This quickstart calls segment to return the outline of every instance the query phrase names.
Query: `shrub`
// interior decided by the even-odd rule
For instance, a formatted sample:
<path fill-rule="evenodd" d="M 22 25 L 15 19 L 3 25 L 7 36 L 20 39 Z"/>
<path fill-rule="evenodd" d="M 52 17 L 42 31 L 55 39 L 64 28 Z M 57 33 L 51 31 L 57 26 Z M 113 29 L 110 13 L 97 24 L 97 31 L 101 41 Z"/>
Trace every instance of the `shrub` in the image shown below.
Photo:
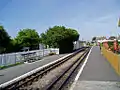
<path fill-rule="evenodd" d="M 51 56 L 52 55 L 56 55 L 56 53 L 54 52 L 50 52 L 49 55 Z"/>

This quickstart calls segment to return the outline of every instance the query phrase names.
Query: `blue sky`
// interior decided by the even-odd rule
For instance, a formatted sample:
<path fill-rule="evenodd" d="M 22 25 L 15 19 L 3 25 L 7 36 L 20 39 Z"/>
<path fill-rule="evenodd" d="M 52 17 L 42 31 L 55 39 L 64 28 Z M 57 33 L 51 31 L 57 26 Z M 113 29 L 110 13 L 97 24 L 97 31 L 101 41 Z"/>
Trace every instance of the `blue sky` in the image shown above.
<path fill-rule="evenodd" d="M 55 25 L 63 25 L 67 27 L 77 29 L 80 34 L 80 39 L 89 40 L 94 36 L 105 36 L 109 37 L 111 35 L 118 35 L 119 32 L 120 34 L 120 28 L 118 27 L 117 26 L 118 19 L 120 16 L 120 0 L 0 0 L 0 24 L 2 24 L 8 32 L 10 36 L 15 37 L 20 29 L 26 28 L 30 28 L 35 29 L 40 33 L 44 32 L 47 29 Z"/>

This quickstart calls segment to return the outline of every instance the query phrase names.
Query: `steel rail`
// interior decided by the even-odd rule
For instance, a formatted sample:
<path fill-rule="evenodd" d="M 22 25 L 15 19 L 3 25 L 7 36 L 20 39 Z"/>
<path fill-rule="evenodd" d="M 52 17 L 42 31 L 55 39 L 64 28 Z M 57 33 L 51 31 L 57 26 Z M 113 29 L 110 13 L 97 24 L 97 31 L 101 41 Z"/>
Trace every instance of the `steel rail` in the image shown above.
<path fill-rule="evenodd" d="M 45 90 L 53 90 L 53 88 L 57 84 L 57 82 L 59 82 L 61 78 L 62 78 L 66 73 L 69 72 L 69 70 L 76 64 L 75 68 L 69 73 L 68 77 L 63 81 L 62 84 L 59 84 L 59 86 L 55 90 L 61 90 L 63 87 L 65 85 L 69 78 L 70 78 L 70 76 L 72 75 L 75 70 L 86 57 L 90 49 L 86 50 L 85 53 L 82 54 L 79 58 L 71 65 L 58 77 L 53 82 L 47 86 L 47 88 L 45 88 Z M 76 63 L 77 63 L 77 64 Z"/>
<path fill-rule="evenodd" d="M 35 81 L 39 78 L 40 78 L 45 74 L 52 69 L 53 69 L 66 61 L 73 57 L 78 53 L 86 49 L 87 48 L 81 48 L 81 49 L 64 58 L 63 59 L 50 64 L 42 68 L 31 71 L 31 72 L 24 75 L 14 80 L 2 85 L 0 85 L 0 90 L 4 90 L 7 89 L 8 90 L 15 89 L 15 90 L 20 88 L 21 87 L 32 84 L 33 81 L 35 80 Z"/>

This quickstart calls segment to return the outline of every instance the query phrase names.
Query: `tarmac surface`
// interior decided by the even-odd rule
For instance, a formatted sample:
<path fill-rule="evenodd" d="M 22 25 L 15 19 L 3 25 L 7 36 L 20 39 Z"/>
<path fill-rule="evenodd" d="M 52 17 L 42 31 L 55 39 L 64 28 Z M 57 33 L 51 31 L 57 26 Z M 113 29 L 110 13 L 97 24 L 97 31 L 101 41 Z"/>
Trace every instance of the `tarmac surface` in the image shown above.
<path fill-rule="evenodd" d="M 95 46 L 93 47 L 87 62 L 83 70 L 81 75 L 80 76 L 76 84 L 76 85 L 73 90 L 120 90 L 120 76 L 118 76 L 110 64 L 101 53 L 99 47 L 97 46 Z"/>
<path fill-rule="evenodd" d="M 33 63 L 29 63 L 23 64 L 16 66 L 8 68 L 1 70 L 0 71 L 0 84 L 2 84 L 13 79 L 26 73 L 37 68 L 49 63 L 58 59 L 68 54 L 62 54 L 60 55 L 56 55 L 45 57 L 42 59 Z"/>

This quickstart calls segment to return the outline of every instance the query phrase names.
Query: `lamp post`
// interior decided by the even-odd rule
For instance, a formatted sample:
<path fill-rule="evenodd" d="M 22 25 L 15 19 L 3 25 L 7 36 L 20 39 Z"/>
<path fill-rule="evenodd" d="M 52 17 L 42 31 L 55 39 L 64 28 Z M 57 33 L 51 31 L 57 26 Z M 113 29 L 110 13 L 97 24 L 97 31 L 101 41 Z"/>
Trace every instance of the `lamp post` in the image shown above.
<path fill-rule="evenodd" d="M 114 39 L 114 48 L 115 52 L 118 52 L 119 48 L 118 47 L 118 38 Z M 120 27 L 120 19 L 119 17 L 118 23 L 118 27 Z"/>

